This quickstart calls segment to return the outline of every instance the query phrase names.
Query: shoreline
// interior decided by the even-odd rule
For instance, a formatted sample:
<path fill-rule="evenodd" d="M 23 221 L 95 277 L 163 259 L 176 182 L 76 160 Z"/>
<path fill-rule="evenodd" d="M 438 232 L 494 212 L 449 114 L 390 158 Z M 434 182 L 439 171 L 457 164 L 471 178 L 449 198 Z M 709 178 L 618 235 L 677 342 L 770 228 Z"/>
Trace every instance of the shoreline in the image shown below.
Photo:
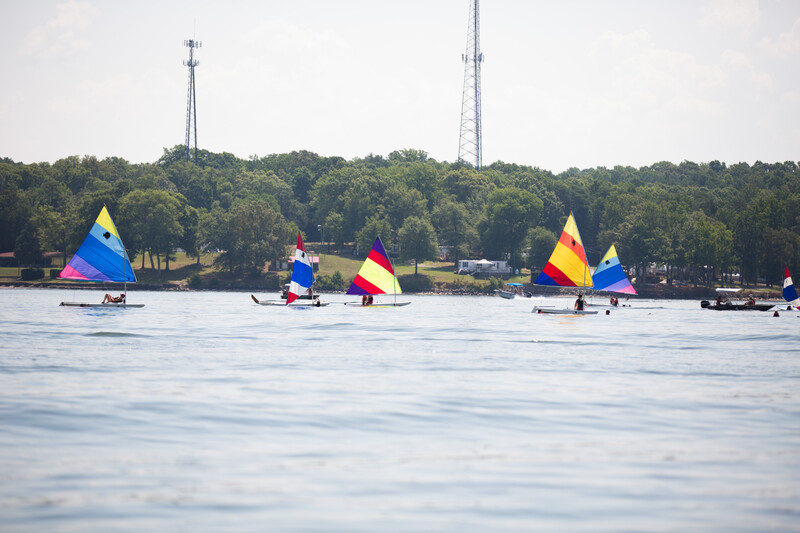
<path fill-rule="evenodd" d="M 631 295 L 631 300 L 643 299 L 712 300 L 716 297 L 715 289 L 706 287 L 686 287 L 654 285 L 636 287 L 638 295 Z M 190 287 L 184 283 L 167 282 L 159 284 L 145 283 L 131 284 L 129 290 L 148 291 L 200 292 L 256 292 L 265 293 L 280 292 L 280 288 L 270 288 L 255 284 L 251 285 L 208 287 Z M 123 283 L 97 283 L 75 284 L 67 282 L 37 282 L 15 281 L 0 283 L 0 288 L 27 289 L 52 289 L 117 291 L 123 288 Z M 443 287 L 437 290 L 427 290 L 418 292 L 404 291 L 404 294 L 449 296 L 494 296 L 494 291 L 469 291 L 462 288 Z M 751 294 L 759 301 L 782 301 L 780 289 L 751 289 L 743 288 L 740 300 Z M 524 286 L 535 297 L 561 296 L 572 297 L 578 289 L 553 287 L 542 290 L 537 286 Z M 344 291 L 323 291 L 329 294 L 344 294 Z M 607 294 L 596 293 L 594 297 L 607 297 Z M 591 289 L 587 289 L 588 294 L 592 295 Z"/>

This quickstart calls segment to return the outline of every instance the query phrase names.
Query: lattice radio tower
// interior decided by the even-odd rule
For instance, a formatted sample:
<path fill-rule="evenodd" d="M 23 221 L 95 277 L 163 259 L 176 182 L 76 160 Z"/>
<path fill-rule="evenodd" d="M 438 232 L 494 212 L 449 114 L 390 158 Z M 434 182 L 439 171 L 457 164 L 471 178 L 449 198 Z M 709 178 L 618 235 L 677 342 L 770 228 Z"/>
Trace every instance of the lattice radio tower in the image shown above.
<path fill-rule="evenodd" d="M 194 162 L 197 163 L 197 135 L 196 112 L 195 79 L 195 67 L 200 63 L 193 56 L 195 48 L 202 47 L 202 42 L 191 39 L 184 41 L 184 45 L 189 48 L 189 60 L 182 63 L 189 68 L 187 107 L 185 152 L 187 161 L 192 159 L 192 149 L 190 143 L 192 140 L 192 133 L 194 143 L 193 152 Z"/>
<path fill-rule="evenodd" d="M 481 64 L 484 55 L 480 52 L 479 33 L 479 0 L 470 0 L 470 7 L 469 26 L 466 53 L 461 56 L 465 64 L 460 133 L 458 161 L 470 163 L 478 170 L 482 167 L 481 99 Z"/>

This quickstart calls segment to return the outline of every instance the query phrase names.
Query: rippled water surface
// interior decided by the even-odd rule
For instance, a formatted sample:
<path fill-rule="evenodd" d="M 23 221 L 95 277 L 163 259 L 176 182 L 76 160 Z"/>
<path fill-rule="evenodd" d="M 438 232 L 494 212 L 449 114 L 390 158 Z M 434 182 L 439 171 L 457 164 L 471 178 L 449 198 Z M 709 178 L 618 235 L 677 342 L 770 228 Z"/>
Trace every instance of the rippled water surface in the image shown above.
<path fill-rule="evenodd" d="M 568 299 L 503 300 L 495 297 L 403 296 L 412 305 L 393 309 L 364 309 L 338 305 L 315 309 L 257 307 L 246 293 L 186 293 L 130 292 L 130 301 L 147 303 L 143 310 L 60 308 L 60 300 L 101 301 L 102 291 L 0 290 L 0 531 L 35 531 L 799 531 L 800 523 L 800 317 L 797 313 L 719 312 L 701 310 L 697 301 L 631 301 L 635 307 L 584 318 L 531 314 L 533 304 L 564 306 Z"/>

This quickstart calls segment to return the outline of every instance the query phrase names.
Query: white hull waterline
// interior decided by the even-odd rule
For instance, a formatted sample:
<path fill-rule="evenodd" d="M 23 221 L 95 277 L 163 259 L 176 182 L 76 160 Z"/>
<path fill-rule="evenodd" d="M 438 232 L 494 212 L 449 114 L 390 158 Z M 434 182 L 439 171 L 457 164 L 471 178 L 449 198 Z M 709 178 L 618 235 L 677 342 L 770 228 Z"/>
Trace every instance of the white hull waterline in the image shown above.
<path fill-rule="evenodd" d="M 114 303 L 115 302 L 107 303 L 94 303 L 72 302 L 61 302 L 60 306 L 78 307 L 101 308 L 141 308 L 145 306 L 145 304 L 140 304 Z"/>
<path fill-rule="evenodd" d="M 598 311 L 586 310 L 564 309 L 547 308 L 539 307 L 534 307 L 531 313 L 548 314 L 573 315 L 593 315 L 598 314 Z"/>
<path fill-rule="evenodd" d="M 258 305 L 288 307 L 302 307 L 306 308 L 313 307 L 324 307 L 329 305 L 329 302 L 323 302 L 317 301 L 316 303 L 311 300 L 297 300 L 289 304 L 287 304 L 285 300 L 260 300 L 251 294 L 251 299 Z"/>

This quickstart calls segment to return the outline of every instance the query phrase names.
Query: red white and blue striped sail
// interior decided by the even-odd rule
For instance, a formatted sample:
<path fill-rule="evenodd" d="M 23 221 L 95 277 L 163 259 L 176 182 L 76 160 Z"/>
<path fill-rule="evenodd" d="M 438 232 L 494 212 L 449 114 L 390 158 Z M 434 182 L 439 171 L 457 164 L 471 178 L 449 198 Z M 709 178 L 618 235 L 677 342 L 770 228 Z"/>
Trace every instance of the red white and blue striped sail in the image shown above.
<path fill-rule="evenodd" d="M 402 292 L 390 261 L 381 240 L 377 237 L 368 256 L 348 290 L 347 294 L 369 295 L 388 294 L 401 294 Z"/>
<path fill-rule="evenodd" d="M 77 251 L 60 273 L 58 278 L 73 280 L 103 282 L 137 282 L 124 246 L 115 225 L 104 205 L 91 230 Z"/>
<path fill-rule="evenodd" d="M 601 260 L 599 265 L 592 275 L 593 284 L 595 290 L 599 290 L 620 293 L 633 294 L 637 294 L 626 275 L 621 265 L 614 245 L 612 244 Z"/>
<path fill-rule="evenodd" d="M 785 277 L 783 287 L 783 296 L 786 301 L 790 304 L 794 306 L 800 305 L 800 298 L 799 298 L 793 283 L 789 270 L 787 265 L 785 272 Z"/>
<path fill-rule="evenodd" d="M 311 287 L 315 281 L 310 260 L 305 250 L 304 244 L 300 233 L 298 233 L 297 243 L 291 280 L 289 289 L 286 300 L 287 305 L 294 301 Z"/>

